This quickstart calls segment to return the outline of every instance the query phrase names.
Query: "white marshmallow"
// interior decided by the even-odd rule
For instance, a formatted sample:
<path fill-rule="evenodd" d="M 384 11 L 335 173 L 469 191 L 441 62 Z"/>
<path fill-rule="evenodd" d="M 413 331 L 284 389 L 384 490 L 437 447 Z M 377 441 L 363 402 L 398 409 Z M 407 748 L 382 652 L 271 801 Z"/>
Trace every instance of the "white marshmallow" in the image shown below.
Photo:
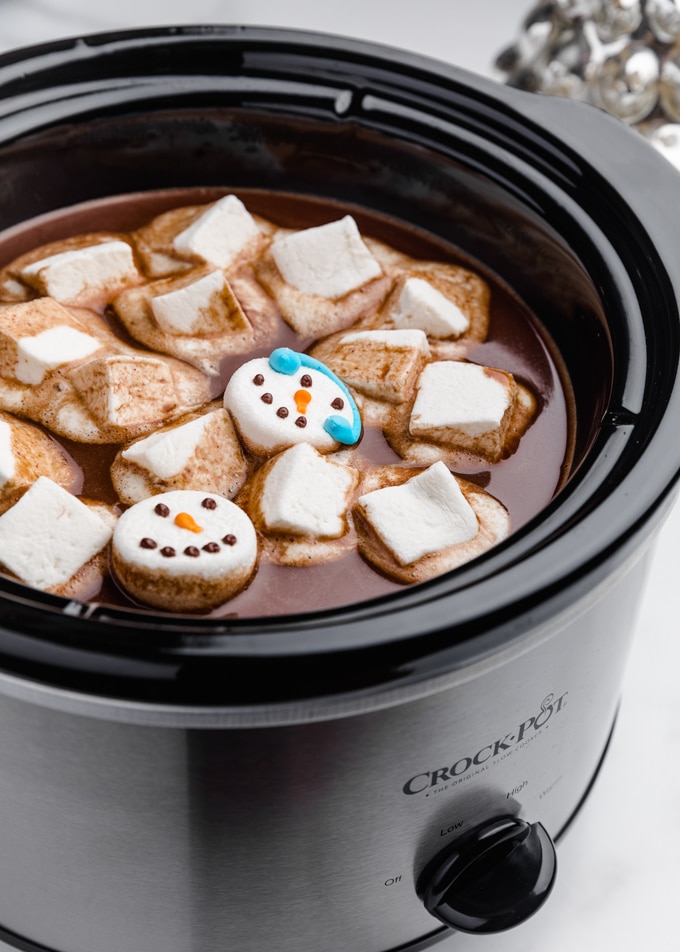
<path fill-rule="evenodd" d="M 210 424 L 213 414 L 211 413 L 199 417 L 189 422 L 168 430 L 154 433 L 147 437 L 136 442 L 121 453 L 123 459 L 133 463 L 162 479 L 167 479 L 181 472 L 186 466 L 194 453 Z"/>
<path fill-rule="evenodd" d="M 56 326 L 33 336 L 20 338 L 17 342 L 17 359 L 15 371 L 16 378 L 23 383 L 34 385 L 41 383 L 47 373 L 58 367 L 89 356 L 102 346 L 100 341 L 87 334 L 67 326 Z"/>
<path fill-rule="evenodd" d="M 394 308 L 390 316 L 396 328 L 419 328 L 431 337 L 440 338 L 458 337 L 469 328 L 469 320 L 459 307 L 447 298 L 426 280 L 419 278 L 409 278 L 404 283 Z"/>
<path fill-rule="evenodd" d="M 496 377 L 489 375 L 483 366 L 455 361 L 442 361 L 429 364 L 423 369 L 417 384 L 418 391 L 411 415 L 409 429 L 412 436 L 426 434 L 437 428 L 454 428 L 472 437 L 483 435 L 499 428 L 505 413 L 511 403 L 510 389 Z"/>
<path fill-rule="evenodd" d="M 329 298 L 339 298 L 382 275 L 381 266 L 364 243 L 354 219 L 349 215 L 339 220 L 326 224 L 291 233 L 275 241 L 271 247 L 272 256 L 281 275 L 286 282 L 304 293 L 318 295 Z"/>
<path fill-rule="evenodd" d="M 159 571 L 178 579 L 187 575 L 208 580 L 218 579 L 230 573 L 248 573 L 254 567 L 257 556 L 257 536 L 253 525 L 246 513 L 233 503 L 223 497 L 194 490 L 178 490 L 149 497 L 135 504 L 120 517 L 114 530 L 113 545 L 115 554 L 126 566 Z M 203 504 L 207 497 L 214 503 L 214 508 L 208 508 Z M 157 508 L 160 504 L 166 507 L 167 513 L 159 515 Z M 203 546 L 212 544 L 218 547 L 215 551 L 206 551 Z M 142 539 L 153 541 L 154 546 L 140 545 Z M 198 549 L 199 555 L 188 553 L 187 549 Z M 162 551 L 171 548 L 174 554 L 169 556 Z M 234 537 L 232 542 L 224 542 L 226 536 Z M 182 515 L 191 517 L 182 524 Z M 188 528 L 192 520 L 196 528 Z"/>
<path fill-rule="evenodd" d="M 322 343 L 317 353 L 325 359 L 344 383 L 372 398 L 391 403 L 401 403 L 412 393 L 416 379 L 430 352 L 427 336 L 419 329 L 401 330 L 369 330 L 348 333 L 326 346 Z"/>
<path fill-rule="evenodd" d="M 12 428 L 6 421 L 0 421 L 0 488 L 14 478 L 16 470 L 16 461 L 12 446 Z"/>
<path fill-rule="evenodd" d="M 336 538 L 344 534 L 346 527 L 345 516 L 351 492 L 356 482 L 356 475 L 352 470 L 321 455 L 309 443 L 302 443 L 290 448 L 277 457 L 266 477 L 260 501 L 260 506 L 266 528 L 270 530 L 317 537 Z"/>
<path fill-rule="evenodd" d="M 22 274 L 32 283 L 31 279 L 39 279 L 43 292 L 61 303 L 77 303 L 84 297 L 113 287 L 117 288 L 137 281 L 139 277 L 130 245 L 125 241 L 111 240 L 56 254 L 32 263 L 23 269 Z"/>
<path fill-rule="evenodd" d="M 224 394 L 224 406 L 231 414 L 242 441 L 256 455 L 272 454 L 295 444 L 306 442 L 323 451 L 337 449 L 337 443 L 323 427 L 328 417 L 339 416 L 352 425 L 353 413 L 346 395 L 336 382 L 320 371 L 303 366 L 295 373 L 290 375 L 273 370 L 267 358 L 256 358 L 240 366 L 231 377 Z M 311 399 L 302 413 L 296 403 L 296 392 L 305 391 Z M 302 378 L 308 376 L 312 382 L 310 386 L 303 386 Z"/>
<path fill-rule="evenodd" d="M 352 332 L 342 335 L 341 344 L 360 342 L 364 342 L 368 344 L 377 343 L 384 345 L 385 349 L 394 351 L 415 350 L 427 357 L 430 353 L 426 334 L 422 329 L 411 329 L 385 330 L 373 330 Z"/>
<path fill-rule="evenodd" d="M 86 563 L 101 551 L 111 538 L 112 530 L 94 511 L 47 477 L 39 477 L 15 505 L 0 516 L 0 561 L 23 581 L 35 588 L 49 590 L 65 583 Z"/>
<path fill-rule="evenodd" d="M 471 540 L 477 535 L 479 527 L 476 515 L 460 489 L 457 481 L 443 462 L 439 461 L 420 474 L 401 485 L 376 490 L 359 497 L 358 503 L 370 525 L 400 565 L 408 565 L 427 555 Z"/>
<path fill-rule="evenodd" d="M 176 236 L 173 243 L 174 250 L 180 254 L 200 258 L 221 268 L 226 268 L 252 240 L 260 236 L 261 231 L 243 203 L 234 195 L 227 195 L 212 205 L 186 229 Z"/>
<path fill-rule="evenodd" d="M 116 354 L 95 359 L 79 365 L 70 372 L 71 380 L 90 413 L 101 426 L 136 426 L 163 421 L 178 406 L 178 400 L 171 372 L 167 363 L 152 356 Z"/>
<path fill-rule="evenodd" d="M 226 288 L 226 280 L 222 272 L 216 270 L 186 286 L 170 292 L 151 298 L 150 305 L 158 326 L 167 333 L 175 335 L 193 335 L 205 330 L 206 316 L 209 324 L 210 312 L 219 307 L 219 296 Z M 215 330 L 222 330 L 222 322 L 217 320 Z"/>

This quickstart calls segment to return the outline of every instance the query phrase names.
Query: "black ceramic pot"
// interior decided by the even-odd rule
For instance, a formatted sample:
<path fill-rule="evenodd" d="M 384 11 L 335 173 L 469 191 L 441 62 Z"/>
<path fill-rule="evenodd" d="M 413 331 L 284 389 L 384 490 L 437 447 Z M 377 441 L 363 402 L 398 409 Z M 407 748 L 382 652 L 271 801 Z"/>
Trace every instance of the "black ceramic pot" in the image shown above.
<path fill-rule="evenodd" d="M 263 952 L 415 951 L 453 929 L 484 933 L 517 925 L 547 898 L 556 871 L 553 845 L 575 815 L 598 769 L 612 728 L 648 551 L 673 498 L 678 473 L 680 226 L 669 202 L 678 175 L 642 138 L 590 107 L 519 93 L 424 58 L 350 40 L 294 32 L 234 27 L 189 27 L 94 36 L 6 54 L 0 61 L 0 227 L 85 200 L 127 192 L 199 186 L 267 189 L 338 199 L 409 223 L 462 248 L 508 283 L 545 322 L 573 378 L 577 422 L 571 479 L 546 509 L 498 548 L 451 574 L 359 606 L 283 618 L 190 620 L 60 600 L 4 579 L 0 584 L 0 851 L 12 861 L 0 864 L 0 937 L 22 949 L 61 952 Z"/>

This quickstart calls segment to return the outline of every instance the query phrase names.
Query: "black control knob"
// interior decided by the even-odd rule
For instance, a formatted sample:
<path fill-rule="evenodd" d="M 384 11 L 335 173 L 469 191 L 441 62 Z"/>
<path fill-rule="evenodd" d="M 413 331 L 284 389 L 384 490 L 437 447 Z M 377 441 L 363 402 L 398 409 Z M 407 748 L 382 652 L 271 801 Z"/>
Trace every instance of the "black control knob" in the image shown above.
<path fill-rule="evenodd" d="M 453 843 L 430 863 L 421 876 L 417 885 L 418 894 L 431 914 L 456 931 L 479 934 L 499 932 L 510 928 L 529 918 L 547 899 L 554 881 L 556 869 L 555 848 L 549 835 L 540 823 L 532 824 L 512 816 L 504 816 L 478 825 Z"/>

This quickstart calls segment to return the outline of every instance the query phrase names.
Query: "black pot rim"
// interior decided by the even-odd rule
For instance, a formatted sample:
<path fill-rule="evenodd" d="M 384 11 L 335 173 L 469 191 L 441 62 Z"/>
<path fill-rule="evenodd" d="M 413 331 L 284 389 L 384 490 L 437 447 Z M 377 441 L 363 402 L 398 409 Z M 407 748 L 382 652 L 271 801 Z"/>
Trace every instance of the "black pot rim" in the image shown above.
<path fill-rule="evenodd" d="M 24 48 L 0 56 L 0 147 L 42 123 L 43 107 L 64 97 L 80 67 L 79 98 L 100 63 L 126 57 L 139 48 L 178 54 L 172 61 L 173 88 L 207 89 L 214 77 L 193 67 L 182 73 L 182 50 L 218 47 L 270 71 L 282 85 L 291 80 L 351 91 L 351 122 L 368 122 L 392 135 L 407 135 L 445 153 L 450 129 L 457 128 L 471 162 L 486 163 L 483 172 L 528 201 L 545 194 L 578 226 L 611 275 L 632 343 L 589 463 L 543 514 L 490 553 L 448 575 L 375 601 L 308 615 L 258 619 L 197 619 L 82 605 L 2 580 L 0 590 L 5 626 L 0 634 L 0 666 L 24 675 L 67 683 L 74 671 L 88 672 L 93 684 L 105 677 L 123 681 L 137 662 L 139 684 L 174 683 L 184 666 L 225 660 L 247 664 L 305 659 L 312 676 L 319 665 L 341 664 L 347 685 L 357 683 L 351 673 L 357 651 L 370 659 L 368 681 L 415 676 L 434 655 L 450 666 L 465 664 L 522 636 L 521 618 L 540 619 L 591 587 L 642 548 L 666 511 L 680 472 L 680 446 L 675 433 L 680 416 L 678 300 L 680 296 L 680 263 L 675 260 L 680 230 L 665 196 L 677 184 L 677 172 L 636 133 L 590 106 L 523 93 L 426 57 L 358 40 L 300 31 L 240 26 L 183 26 L 112 32 Z M 109 85 L 123 102 L 132 95 L 127 84 L 107 67 Z M 144 102 L 158 93 L 163 76 L 149 76 Z"/>

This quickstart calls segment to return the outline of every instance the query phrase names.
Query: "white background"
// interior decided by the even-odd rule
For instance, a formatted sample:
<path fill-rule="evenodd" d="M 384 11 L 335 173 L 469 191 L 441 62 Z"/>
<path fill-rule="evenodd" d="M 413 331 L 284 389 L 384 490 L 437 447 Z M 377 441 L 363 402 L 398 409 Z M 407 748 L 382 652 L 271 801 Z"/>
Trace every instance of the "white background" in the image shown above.
<path fill-rule="evenodd" d="M 676 507 L 658 539 L 650 580 L 640 614 L 634 650 L 630 660 L 618 725 L 605 767 L 577 823 L 560 846 L 558 879 L 552 898 L 531 921 L 508 933 L 486 938 L 454 936 L 433 948 L 442 952 L 591 952 L 595 950 L 675 952 L 680 949 L 680 772 L 680 640 L 677 617 L 680 606 L 677 545 L 680 534 L 680 507 Z M 422 52 L 498 79 L 492 66 L 495 55 L 516 37 L 532 0 L 420 0 L 412 4 L 342 0 L 334 4 L 316 0 L 221 2 L 217 0 L 116 0 L 107 4 L 92 0 L 0 0 L 0 50 L 75 34 L 113 28 L 188 23 L 237 23 L 295 27 L 363 38 Z"/>

